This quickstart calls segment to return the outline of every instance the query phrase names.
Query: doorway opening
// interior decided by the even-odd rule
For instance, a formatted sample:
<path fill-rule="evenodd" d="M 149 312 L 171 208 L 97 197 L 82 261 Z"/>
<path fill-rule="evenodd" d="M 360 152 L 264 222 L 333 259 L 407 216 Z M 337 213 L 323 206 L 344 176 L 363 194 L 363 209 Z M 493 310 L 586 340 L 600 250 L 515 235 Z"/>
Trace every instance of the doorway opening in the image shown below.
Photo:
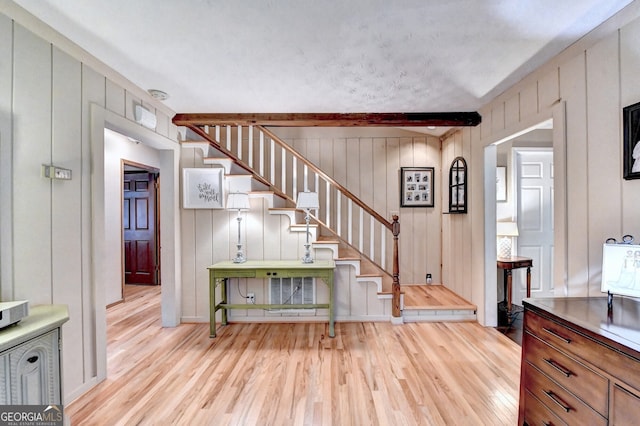
<path fill-rule="evenodd" d="M 485 271 L 485 292 L 486 326 L 498 326 L 499 305 L 505 303 L 504 271 L 496 269 L 497 258 L 504 255 L 499 250 L 504 237 L 498 237 L 498 223 L 503 222 L 515 225 L 518 230 L 517 236 L 511 235 L 512 256 L 532 258 L 531 279 L 531 297 L 555 297 L 557 279 L 565 268 L 561 257 L 565 247 L 561 238 L 564 227 L 564 202 L 566 181 L 563 176 L 565 159 L 564 104 L 559 104 L 552 112 L 551 117 L 540 121 L 486 146 L 484 152 L 485 174 Z M 522 306 L 522 300 L 526 298 L 527 268 L 512 270 L 512 304 Z M 506 169 L 506 188 L 503 192 L 497 183 L 496 177 Z"/>
<path fill-rule="evenodd" d="M 122 160 L 122 218 L 123 248 L 122 252 L 124 269 L 123 284 L 123 299 L 126 294 L 124 290 L 126 285 L 160 285 L 160 276 L 159 237 L 160 221 L 158 196 L 159 192 L 160 174 L 157 168 L 129 161 Z"/>
<path fill-rule="evenodd" d="M 496 198 L 496 222 L 513 224 L 517 235 L 507 236 L 497 236 L 501 242 L 508 238 L 512 245 L 511 255 L 530 258 L 534 266 L 531 270 L 531 297 L 553 297 L 553 291 L 553 204 L 554 185 L 553 164 L 553 120 L 550 119 L 519 135 L 502 141 L 496 146 L 496 166 L 506 168 L 506 197 Z M 526 296 L 526 269 L 513 269 L 512 298 L 511 303 L 522 307 L 522 301 Z M 504 300 L 504 292 L 503 274 L 498 274 L 498 300 Z"/>

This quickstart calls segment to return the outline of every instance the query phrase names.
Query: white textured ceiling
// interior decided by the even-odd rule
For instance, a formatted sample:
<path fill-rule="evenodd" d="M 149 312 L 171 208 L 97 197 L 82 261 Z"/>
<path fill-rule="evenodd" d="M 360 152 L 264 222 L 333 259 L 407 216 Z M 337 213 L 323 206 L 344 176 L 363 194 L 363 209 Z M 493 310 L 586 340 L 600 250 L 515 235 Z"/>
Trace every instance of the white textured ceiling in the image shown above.
<path fill-rule="evenodd" d="M 176 112 L 224 113 L 243 112 L 443 112 L 476 110 L 628 4 L 629 0 L 197 0 L 14 0 L 20 5 L 143 89 L 160 89 L 169 93 L 166 105 Z"/>

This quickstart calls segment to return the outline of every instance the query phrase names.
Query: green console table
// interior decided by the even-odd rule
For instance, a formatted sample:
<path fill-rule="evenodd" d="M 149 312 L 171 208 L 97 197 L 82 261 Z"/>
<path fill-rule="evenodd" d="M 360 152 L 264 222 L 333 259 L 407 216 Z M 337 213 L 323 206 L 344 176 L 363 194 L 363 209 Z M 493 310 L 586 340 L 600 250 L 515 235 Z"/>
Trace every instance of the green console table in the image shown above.
<path fill-rule="evenodd" d="M 216 337 L 216 322 L 215 315 L 218 310 L 222 311 L 221 325 L 227 325 L 227 309 L 309 309 L 320 308 L 329 309 L 329 337 L 335 337 L 334 320 L 334 279 L 335 261 L 317 261 L 313 263 L 305 264 L 298 260 L 290 261 L 272 260 L 270 261 L 248 261 L 244 263 L 235 263 L 231 261 L 220 262 L 208 267 L 210 279 L 209 295 L 210 301 L 210 337 Z M 227 283 L 230 278 L 300 278 L 303 277 L 321 278 L 329 288 L 329 302 L 318 304 L 234 304 L 228 303 L 227 294 Z M 221 284 L 221 300 L 216 302 L 215 288 Z"/>

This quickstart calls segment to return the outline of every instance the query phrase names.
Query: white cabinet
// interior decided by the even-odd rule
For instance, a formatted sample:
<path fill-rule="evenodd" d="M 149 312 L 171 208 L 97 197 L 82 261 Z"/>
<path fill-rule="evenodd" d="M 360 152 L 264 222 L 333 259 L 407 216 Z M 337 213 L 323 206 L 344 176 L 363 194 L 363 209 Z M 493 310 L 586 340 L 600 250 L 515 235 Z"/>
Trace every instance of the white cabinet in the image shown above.
<path fill-rule="evenodd" d="M 12 404 L 27 405 L 60 404 L 62 392 L 60 346 L 61 326 L 68 318 L 66 306 L 56 310 L 56 306 L 32 307 L 29 316 L 23 319 L 19 324 L 0 330 L 0 405 Z"/>

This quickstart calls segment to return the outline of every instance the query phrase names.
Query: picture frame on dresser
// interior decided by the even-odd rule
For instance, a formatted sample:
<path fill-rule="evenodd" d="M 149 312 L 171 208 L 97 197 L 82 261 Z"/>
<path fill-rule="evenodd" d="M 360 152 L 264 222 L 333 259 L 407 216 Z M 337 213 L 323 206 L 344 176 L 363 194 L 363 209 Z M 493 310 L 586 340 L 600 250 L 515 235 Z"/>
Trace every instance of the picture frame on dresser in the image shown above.
<path fill-rule="evenodd" d="M 625 180 L 640 179 L 640 102 L 623 107 L 623 177 Z"/>
<path fill-rule="evenodd" d="M 615 294 L 625 296 L 640 298 L 640 245 L 628 244 L 617 244 L 603 243 L 601 292 Z"/>

